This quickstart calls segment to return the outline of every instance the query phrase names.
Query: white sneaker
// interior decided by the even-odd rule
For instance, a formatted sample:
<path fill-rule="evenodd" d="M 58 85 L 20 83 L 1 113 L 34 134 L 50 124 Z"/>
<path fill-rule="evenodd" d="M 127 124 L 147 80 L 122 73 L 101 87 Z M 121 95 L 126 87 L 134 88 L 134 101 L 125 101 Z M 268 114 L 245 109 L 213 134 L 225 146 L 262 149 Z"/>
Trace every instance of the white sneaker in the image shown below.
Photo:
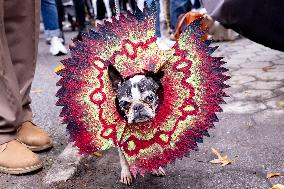
<path fill-rule="evenodd" d="M 67 50 L 64 45 L 63 46 L 62 40 L 61 40 L 57 37 L 52 37 L 51 42 L 50 40 L 51 47 L 50 45 L 50 50 L 49 50 L 52 55 L 57 56 L 61 55 L 65 55 L 67 54 Z"/>

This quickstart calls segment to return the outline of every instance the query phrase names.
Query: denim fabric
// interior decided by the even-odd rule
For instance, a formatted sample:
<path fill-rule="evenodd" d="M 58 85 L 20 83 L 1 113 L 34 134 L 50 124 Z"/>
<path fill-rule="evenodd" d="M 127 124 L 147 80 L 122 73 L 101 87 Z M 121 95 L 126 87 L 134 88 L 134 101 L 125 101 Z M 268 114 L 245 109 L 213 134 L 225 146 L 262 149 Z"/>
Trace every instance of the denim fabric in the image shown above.
<path fill-rule="evenodd" d="M 159 0 L 156 0 L 156 11 L 157 9 L 156 16 L 156 32 L 155 33 L 157 38 L 160 37 L 161 37 L 160 28 L 159 15 L 160 9 L 160 5 Z M 150 2 L 149 3 L 150 5 Z"/>
<path fill-rule="evenodd" d="M 189 11 L 192 9 L 192 5 L 190 0 L 170 0 L 170 4 L 171 28 L 175 31 L 176 26 L 179 15 L 180 15 Z M 160 9 L 159 0 L 156 0 L 157 12 L 156 32 L 156 37 L 160 37 L 161 36 L 160 31 L 159 15 Z"/>
<path fill-rule="evenodd" d="M 180 15 L 185 13 L 191 10 L 192 9 L 192 5 L 190 0 L 170 0 L 170 7 L 171 23 L 171 28 L 175 31 L 176 26 L 178 19 L 178 18 Z"/>
<path fill-rule="evenodd" d="M 58 21 L 58 14 L 55 0 L 42 0 L 41 3 L 41 9 L 42 15 L 46 38 L 50 38 L 56 36 L 58 37 L 60 34 L 59 26 Z"/>
<path fill-rule="evenodd" d="M 201 4 L 199 0 L 193 0 L 195 1 L 191 4 L 193 4 L 193 8 L 196 9 L 200 9 L 201 8 Z"/>
<path fill-rule="evenodd" d="M 151 5 L 151 3 L 155 0 L 146 0 L 144 1 L 148 4 L 146 5 Z"/>

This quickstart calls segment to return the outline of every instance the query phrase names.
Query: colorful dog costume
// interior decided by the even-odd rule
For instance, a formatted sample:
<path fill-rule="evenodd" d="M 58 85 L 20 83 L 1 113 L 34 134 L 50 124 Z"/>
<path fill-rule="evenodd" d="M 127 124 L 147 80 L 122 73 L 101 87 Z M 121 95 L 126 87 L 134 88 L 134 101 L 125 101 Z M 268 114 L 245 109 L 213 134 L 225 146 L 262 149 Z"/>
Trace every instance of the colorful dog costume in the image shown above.
<path fill-rule="evenodd" d="M 229 77 L 222 74 L 227 70 L 221 66 L 225 63 L 218 57 L 210 56 L 217 47 L 209 47 L 210 41 L 202 42 L 201 39 L 205 32 L 200 29 L 200 19 L 193 22 L 181 36 L 173 47 L 168 50 L 160 50 L 156 43 L 155 32 L 155 26 L 156 20 L 154 12 L 148 10 L 144 13 L 138 12 L 134 15 L 130 14 L 120 16 L 119 20 L 113 18 L 111 23 L 106 21 L 104 26 L 98 26 L 97 30 L 93 31 L 80 42 L 76 42 L 76 46 L 71 52 L 71 58 L 62 61 L 65 68 L 57 73 L 62 77 L 57 84 L 62 87 L 57 94 L 59 98 L 57 105 L 63 106 L 61 114 L 72 139 L 82 154 L 90 154 L 99 150 L 104 150 L 114 147 L 120 147 L 126 158 L 134 175 L 138 172 L 143 175 L 147 171 L 151 171 L 172 162 L 176 159 L 189 156 L 189 150 L 197 150 L 197 142 L 202 141 L 203 136 L 208 134 L 207 129 L 213 127 L 213 122 L 218 120 L 215 113 L 221 111 L 219 104 L 224 103 L 223 98 L 226 94 L 221 89 L 229 87 L 223 83 Z M 165 74 L 161 81 L 164 89 L 163 99 L 156 116 L 153 120 L 143 123 L 128 125 L 124 119 L 117 111 L 115 100 L 115 94 L 112 89 L 107 70 L 109 63 L 113 64 L 125 78 L 149 72 L 156 72 L 162 68 Z"/>

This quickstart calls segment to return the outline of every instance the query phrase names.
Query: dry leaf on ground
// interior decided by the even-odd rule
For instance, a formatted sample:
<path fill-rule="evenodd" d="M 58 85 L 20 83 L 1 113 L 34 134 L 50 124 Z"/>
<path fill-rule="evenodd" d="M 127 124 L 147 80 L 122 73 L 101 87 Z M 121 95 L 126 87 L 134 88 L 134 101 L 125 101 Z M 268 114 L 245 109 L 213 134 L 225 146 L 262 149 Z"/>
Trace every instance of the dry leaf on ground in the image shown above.
<path fill-rule="evenodd" d="M 223 156 L 214 148 L 211 148 L 212 152 L 218 157 L 218 159 L 214 159 L 210 161 L 210 163 L 215 164 L 222 164 L 220 165 L 225 166 L 229 164 L 233 163 L 233 161 L 229 159 L 227 155 Z"/>
<path fill-rule="evenodd" d="M 269 189 L 284 189 L 284 185 L 280 184 L 277 184 L 272 187 Z"/>
<path fill-rule="evenodd" d="M 102 156 L 102 154 L 98 152 L 94 152 L 93 155 L 100 157 Z"/>
<path fill-rule="evenodd" d="M 284 101 L 280 101 L 276 102 L 277 109 L 278 108 L 284 108 Z"/>
<path fill-rule="evenodd" d="M 267 67 L 263 67 L 262 69 L 264 72 L 268 72 L 270 70 L 276 69 L 272 67 L 274 66 L 265 66 Z"/>
<path fill-rule="evenodd" d="M 49 75 L 48 78 L 49 79 L 55 78 L 55 77 L 54 73 L 53 75 Z"/>
<path fill-rule="evenodd" d="M 45 90 L 41 89 L 34 89 L 36 90 L 31 90 L 31 93 L 37 93 L 38 94 L 43 92 Z"/>
<path fill-rule="evenodd" d="M 277 173 L 271 172 L 273 173 L 268 173 L 267 175 L 267 179 L 268 179 L 272 178 L 270 177 L 281 176 L 281 173 Z"/>
<path fill-rule="evenodd" d="M 56 67 L 54 71 L 57 72 L 65 68 L 62 64 L 61 66 Z"/>

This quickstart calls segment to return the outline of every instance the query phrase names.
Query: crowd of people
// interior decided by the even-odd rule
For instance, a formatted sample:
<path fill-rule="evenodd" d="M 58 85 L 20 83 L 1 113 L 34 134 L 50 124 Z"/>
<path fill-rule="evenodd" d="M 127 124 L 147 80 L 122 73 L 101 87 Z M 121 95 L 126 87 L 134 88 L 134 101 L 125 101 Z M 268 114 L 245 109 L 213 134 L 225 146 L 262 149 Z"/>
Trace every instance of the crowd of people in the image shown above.
<path fill-rule="evenodd" d="M 124 12 L 129 11 L 133 12 L 138 8 L 142 10 L 146 4 L 151 4 L 152 0 L 42 0 L 41 6 L 42 20 L 44 26 L 44 30 L 46 41 L 50 46 L 50 53 L 55 56 L 59 55 L 63 55 L 67 54 L 67 50 L 65 46 L 64 47 L 65 41 L 63 30 L 67 27 L 64 27 L 64 25 L 69 27 L 72 31 L 78 30 L 78 33 L 74 40 L 81 40 L 82 33 L 87 32 L 87 27 L 95 27 L 97 23 L 102 23 L 105 19 L 109 20 L 112 16 L 116 15 L 118 11 L 123 14 Z M 170 14 L 172 13 L 171 28 L 174 29 L 179 15 L 188 11 L 192 9 L 200 9 L 201 7 L 199 0 L 178 0 L 176 1 L 171 1 L 172 8 Z M 161 22 L 161 26 L 156 30 L 160 33 L 160 28 L 166 30 L 165 25 L 166 23 Z"/>
<path fill-rule="evenodd" d="M 74 32 L 77 28 L 78 34 L 75 39 L 81 40 L 81 34 L 87 31 L 87 25 L 95 26 L 96 20 L 99 22 L 105 19 L 109 19 L 113 15 L 115 14 L 115 8 L 114 1 L 104 0 L 42 0 L 41 5 L 42 21 L 44 26 L 44 30 L 46 41 L 50 46 L 50 53 L 53 55 L 63 55 L 67 54 L 67 50 L 65 46 L 64 47 L 65 41 L 63 30 L 66 21 Z M 120 0 L 120 6 L 123 11 L 127 10 L 127 0 Z M 135 10 L 136 2 L 133 0 L 130 3 L 132 11 Z"/>

